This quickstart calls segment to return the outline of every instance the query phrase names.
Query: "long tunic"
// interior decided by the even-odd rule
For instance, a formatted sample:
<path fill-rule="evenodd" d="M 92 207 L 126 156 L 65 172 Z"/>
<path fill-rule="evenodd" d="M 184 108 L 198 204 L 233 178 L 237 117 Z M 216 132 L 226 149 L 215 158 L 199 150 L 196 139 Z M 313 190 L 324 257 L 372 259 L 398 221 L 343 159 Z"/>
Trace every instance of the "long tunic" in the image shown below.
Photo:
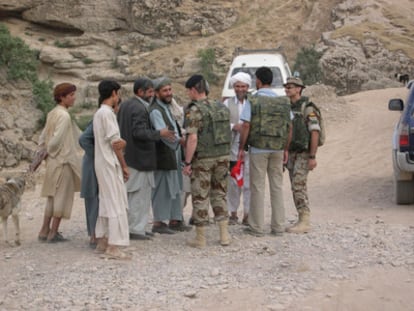
<path fill-rule="evenodd" d="M 64 165 L 69 165 L 73 173 L 74 183 L 74 191 L 80 191 L 80 185 L 81 168 L 80 147 L 78 143 L 78 139 L 80 135 L 80 131 L 76 124 L 71 118 L 66 108 L 60 105 L 55 105 L 57 106 L 48 113 L 46 125 L 41 134 L 39 144 L 45 146 L 48 154 L 46 161 L 46 169 L 44 181 L 42 186 L 41 195 L 44 197 L 53 197 L 56 193 L 58 182 L 63 173 Z"/>
<path fill-rule="evenodd" d="M 164 143 L 176 152 L 177 166 L 178 170 L 156 170 L 154 173 L 155 183 L 155 187 L 152 194 L 152 200 L 154 219 L 156 221 L 171 220 L 182 220 L 181 193 L 183 183 L 181 169 L 181 151 L 179 143 L 178 130 L 176 123 L 167 105 L 159 101 L 158 102 L 164 110 L 174 127 L 174 130 L 177 134 L 176 140 L 172 142 L 162 139 L 163 143 Z M 157 131 L 167 126 L 162 116 L 161 112 L 157 110 L 153 110 L 150 114 L 150 119 L 152 124 Z"/>
<path fill-rule="evenodd" d="M 103 104 L 95 114 L 93 121 L 93 125 L 95 140 L 95 161 L 94 161 L 99 190 L 99 215 L 96 227 L 96 237 L 108 236 L 108 244 L 117 245 L 129 245 L 129 232 L 127 214 L 128 205 L 126 189 L 124 183 L 122 169 L 118 159 L 112 147 L 112 142 L 116 141 L 120 139 L 120 133 L 115 114 L 109 106 Z"/>
<path fill-rule="evenodd" d="M 82 161 L 82 169 L 81 188 L 80 197 L 84 199 L 85 203 L 87 227 L 89 236 L 93 235 L 95 232 L 96 223 L 98 215 L 99 204 L 98 195 L 98 185 L 94 165 L 94 135 L 93 131 L 92 120 L 79 138 L 79 143 L 82 148 L 85 152 Z"/>

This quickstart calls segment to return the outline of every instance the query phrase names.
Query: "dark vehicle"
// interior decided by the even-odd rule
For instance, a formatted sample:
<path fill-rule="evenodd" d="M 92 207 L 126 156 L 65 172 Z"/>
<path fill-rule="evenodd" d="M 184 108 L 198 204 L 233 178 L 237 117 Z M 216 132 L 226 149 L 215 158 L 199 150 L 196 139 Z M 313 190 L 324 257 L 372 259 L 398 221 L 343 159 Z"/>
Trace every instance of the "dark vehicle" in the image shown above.
<path fill-rule="evenodd" d="M 392 151 L 394 178 L 395 190 L 395 199 L 397 204 L 407 204 L 414 203 L 414 80 L 412 80 L 407 84 L 407 88 L 409 89 L 407 98 L 405 102 L 401 99 L 390 99 L 388 106 L 389 110 L 396 111 L 402 111 L 401 115 L 394 129 L 392 141 Z"/>

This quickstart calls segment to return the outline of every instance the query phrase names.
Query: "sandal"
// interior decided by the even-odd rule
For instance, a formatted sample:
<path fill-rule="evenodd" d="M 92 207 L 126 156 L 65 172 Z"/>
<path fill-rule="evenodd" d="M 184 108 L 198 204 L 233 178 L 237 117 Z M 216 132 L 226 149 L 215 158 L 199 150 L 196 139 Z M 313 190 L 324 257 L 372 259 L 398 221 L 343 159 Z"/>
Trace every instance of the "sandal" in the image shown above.
<path fill-rule="evenodd" d="M 47 240 L 47 236 L 40 236 L 39 234 L 38 239 L 38 241 L 43 242 L 45 242 Z"/>
<path fill-rule="evenodd" d="M 50 243 L 65 242 L 69 240 L 65 238 L 58 232 L 54 235 L 54 237 L 50 239 L 47 239 L 47 242 Z"/>

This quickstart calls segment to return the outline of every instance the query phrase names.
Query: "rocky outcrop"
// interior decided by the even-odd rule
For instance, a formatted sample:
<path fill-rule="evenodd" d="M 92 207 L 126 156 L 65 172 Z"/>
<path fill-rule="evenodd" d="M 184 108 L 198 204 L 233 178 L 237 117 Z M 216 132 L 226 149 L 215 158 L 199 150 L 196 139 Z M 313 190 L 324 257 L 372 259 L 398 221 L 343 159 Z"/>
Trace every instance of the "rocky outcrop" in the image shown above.
<path fill-rule="evenodd" d="M 136 32 L 142 35 L 157 38 L 165 38 L 172 39 L 180 35 L 209 35 L 223 31 L 231 26 L 237 19 L 236 10 L 219 2 L 215 4 L 208 4 L 203 2 L 184 0 L 131 0 L 127 1 L 123 0 L 104 1 L 100 0 L 84 1 L 75 0 L 69 1 L 64 0 L 22 1 L 12 4 L 6 0 L 0 0 L 0 10 L 3 14 L 19 12 L 24 20 L 49 27 L 75 31 L 82 33 L 101 33 L 111 31 L 119 31 Z"/>
<path fill-rule="evenodd" d="M 391 22 L 384 14 L 388 8 L 381 6 L 378 2 L 370 1 L 346 0 L 337 6 L 332 13 L 334 27 L 333 31 L 323 33 L 319 49 L 324 52 L 320 62 L 325 78 L 324 82 L 337 88 L 337 92 L 341 95 L 366 90 L 398 86 L 402 85 L 395 78 L 395 73 L 407 73 L 412 77 L 414 73 L 414 62 L 400 49 L 390 50 L 381 39 L 381 32 L 404 32 L 404 29 L 396 29 L 390 26 Z M 380 22 L 383 28 L 376 32 L 372 28 L 379 27 Z"/>
<path fill-rule="evenodd" d="M 392 20 L 396 13 L 389 7 L 405 5 L 387 0 L 380 2 L 372 0 L 322 0 L 317 2 L 309 0 L 299 3 L 286 2 L 279 7 L 265 6 L 266 1 L 244 1 L 156 0 L 93 0 L 89 1 L 71 0 L 24 0 L 18 1 L 0 0 L 0 14 L 26 43 L 37 52 L 41 64 L 39 72 L 42 78 L 51 78 L 55 83 L 69 80 L 77 85 L 77 109 L 90 116 L 96 107 L 98 82 L 105 78 L 114 78 L 123 84 L 123 97 L 130 97 L 133 81 L 139 76 L 157 77 L 167 74 L 174 82 L 174 94 L 178 100 L 186 101 L 183 83 L 192 74 L 200 71 L 200 59 L 197 55 L 199 49 L 214 48 L 216 60 L 214 72 L 220 78 L 224 78 L 235 47 L 246 44 L 246 48 L 268 48 L 277 45 L 283 46 L 292 65 L 297 51 L 303 46 L 310 46 L 322 34 L 316 48 L 324 53 L 320 61 L 325 78 L 322 83 L 331 85 L 340 95 L 359 91 L 400 85 L 394 78 L 395 73 L 400 72 L 414 76 L 414 64 L 404 48 L 403 39 L 410 43 L 408 24 L 403 20 Z M 30 148 L 35 145 L 32 138 L 40 112 L 33 107 L 30 90 L 24 87 L 5 85 L 6 81 L 0 81 L 2 88 L 0 95 L 0 166 L 13 166 L 22 159 L 30 158 Z M 397 15 L 401 19 L 410 20 L 409 11 L 406 17 L 403 6 Z M 220 93 L 220 85 L 212 87 L 212 95 Z M 390 44 L 395 38 L 402 41 L 395 45 Z M 20 106 L 15 103 L 27 103 Z"/>
<path fill-rule="evenodd" d="M 12 167 L 17 165 L 22 160 L 31 160 L 36 144 L 33 139 L 38 128 L 38 121 L 41 116 L 41 112 L 35 108 L 32 99 L 31 90 L 28 84 L 21 83 L 17 86 L 9 83 L 0 78 L 0 133 L 0 169 L 3 167 Z"/>

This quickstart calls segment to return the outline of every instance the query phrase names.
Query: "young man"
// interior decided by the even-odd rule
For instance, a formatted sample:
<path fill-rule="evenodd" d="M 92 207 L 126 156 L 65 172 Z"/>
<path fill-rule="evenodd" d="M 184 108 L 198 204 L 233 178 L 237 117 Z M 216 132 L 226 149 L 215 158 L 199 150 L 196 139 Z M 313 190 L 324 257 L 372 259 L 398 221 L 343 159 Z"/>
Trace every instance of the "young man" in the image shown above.
<path fill-rule="evenodd" d="M 54 90 L 54 98 L 57 104 L 55 108 L 48 113 L 46 124 L 40 138 L 39 145 L 46 150 L 48 155 L 46 159 L 46 169 L 44 182 L 42 188 L 41 195 L 47 197 L 47 201 L 44 215 L 43 224 L 37 238 L 41 241 L 46 241 L 50 243 L 67 241 L 58 231 L 60 224 L 62 218 L 69 219 L 71 215 L 74 193 L 80 190 L 81 160 L 78 155 L 80 150 L 78 142 L 80 131 L 76 124 L 71 118 L 68 112 L 68 108 L 74 106 L 76 86 L 69 83 L 63 83 L 56 86 Z"/>
<path fill-rule="evenodd" d="M 191 177 L 191 185 L 193 210 L 192 217 L 196 230 L 196 238 L 187 243 L 193 247 L 202 248 L 206 246 L 205 226 L 209 223 L 208 211 L 210 202 L 214 213 L 214 218 L 218 222 L 220 231 L 220 245 L 225 246 L 230 245 L 230 237 L 228 231 L 228 214 L 226 198 L 227 190 L 231 133 L 229 126 L 230 117 L 228 108 L 217 102 L 208 100 L 207 95 L 209 90 L 207 82 L 202 75 L 194 75 L 187 80 L 185 86 L 191 101 L 186 110 L 185 117 L 185 125 L 187 136 L 183 174 Z"/>
<path fill-rule="evenodd" d="M 251 84 L 251 78 L 249 74 L 243 72 L 239 72 L 231 77 L 230 82 L 236 95 L 226 100 L 223 104 L 229 108 L 230 112 L 230 125 L 232 132 L 232 137 L 230 157 L 230 171 L 237 162 L 240 137 L 240 133 L 242 129 L 242 122 L 240 119 L 240 115 L 247 101 L 247 94 Z M 242 224 L 248 225 L 248 216 L 250 204 L 249 166 L 249 157 L 248 152 L 245 152 L 243 166 L 243 186 L 239 187 L 236 180 L 229 176 L 229 181 L 227 197 L 228 206 L 230 213 L 229 224 L 233 225 L 238 223 L 237 211 L 240 204 L 240 198 L 243 193 L 243 215 Z"/>
<path fill-rule="evenodd" d="M 95 141 L 95 169 L 99 187 L 99 214 L 96 225 L 96 236 L 98 240 L 97 251 L 104 251 L 107 256 L 117 259 L 130 259 L 130 256 L 123 252 L 119 247 L 129 245 L 129 232 L 127 214 L 128 204 L 127 195 L 124 182 L 128 180 L 129 172 L 123 156 L 123 151 L 125 144 L 118 144 L 121 141 L 119 129 L 114 110 L 116 110 L 119 102 L 119 93 L 120 86 L 117 82 L 109 80 L 104 80 L 98 85 L 100 107 L 93 117 L 93 125 Z"/>
<path fill-rule="evenodd" d="M 305 86 L 300 78 L 294 77 L 290 77 L 284 85 L 286 93 L 290 100 L 292 110 L 295 116 L 293 120 L 293 130 L 292 139 L 289 150 L 289 160 L 287 166 L 289 173 L 293 198 L 298 214 L 298 221 L 291 227 L 286 229 L 287 232 L 296 233 L 307 233 L 310 229 L 310 213 L 308 196 L 307 191 L 307 178 L 309 171 L 314 169 L 317 165 L 316 156 L 320 130 L 319 120 L 314 110 L 313 106 L 306 106 L 309 102 L 308 98 L 301 95 Z"/>
<path fill-rule="evenodd" d="M 246 233 L 259 237 L 264 235 L 264 212 L 265 182 L 266 174 L 269 180 L 271 211 L 271 234 L 277 236 L 283 235 L 284 230 L 285 214 L 283 198 L 283 164 L 287 162 L 288 150 L 291 134 L 291 116 L 289 100 L 285 97 L 279 97 L 270 89 L 273 78 L 273 74 L 269 67 L 261 67 L 255 72 L 257 92 L 256 96 L 251 98 L 243 110 L 240 118 L 243 122 L 239 148 L 239 159 L 244 159 L 246 142 L 249 146 L 250 166 L 250 180 L 251 198 L 250 211 L 248 221 L 250 226 L 245 229 Z"/>

